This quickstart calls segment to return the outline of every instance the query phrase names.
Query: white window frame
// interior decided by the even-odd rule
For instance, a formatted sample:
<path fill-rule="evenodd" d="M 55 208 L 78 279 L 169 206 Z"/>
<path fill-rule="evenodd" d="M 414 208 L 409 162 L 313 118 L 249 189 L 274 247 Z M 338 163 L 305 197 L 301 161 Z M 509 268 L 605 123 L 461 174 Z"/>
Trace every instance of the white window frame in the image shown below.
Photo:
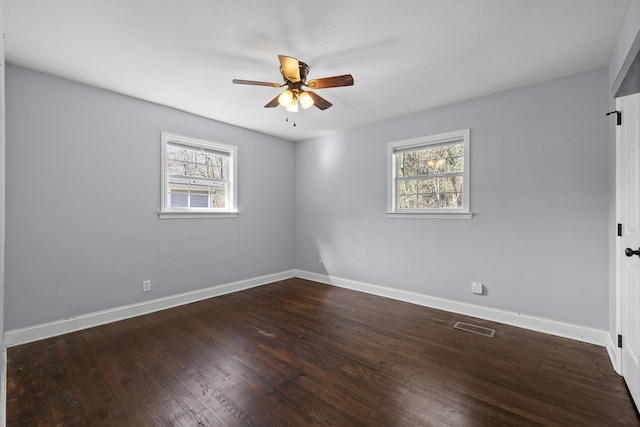
<path fill-rule="evenodd" d="M 469 190 L 470 186 L 470 128 L 461 130 L 387 143 L 388 184 L 387 199 L 387 217 L 394 218 L 421 218 L 471 219 L 473 214 L 470 210 Z M 464 143 L 463 201 L 463 206 L 459 209 L 437 209 L 433 208 L 413 209 L 398 209 L 397 204 L 397 170 L 396 153 L 412 149 L 431 148 L 448 145 L 459 144 Z"/>
<path fill-rule="evenodd" d="M 237 199 L 237 156 L 238 151 L 237 147 L 174 134 L 166 132 L 161 132 L 161 208 L 159 214 L 159 218 L 163 219 L 176 218 L 226 218 L 238 216 Z M 196 150 L 201 149 L 211 151 L 219 152 L 229 156 L 229 165 L 225 208 L 178 208 L 169 206 L 168 187 L 168 178 L 166 166 L 166 154 L 167 146 L 172 144 L 179 145 Z"/>

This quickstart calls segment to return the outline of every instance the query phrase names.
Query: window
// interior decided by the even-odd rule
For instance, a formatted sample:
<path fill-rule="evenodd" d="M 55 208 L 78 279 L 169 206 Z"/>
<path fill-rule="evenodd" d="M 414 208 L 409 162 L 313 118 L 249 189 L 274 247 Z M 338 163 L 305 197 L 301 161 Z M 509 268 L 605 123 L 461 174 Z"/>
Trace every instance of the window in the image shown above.
<path fill-rule="evenodd" d="M 161 218 L 210 217 L 237 216 L 237 186 L 236 181 L 237 147 L 224 145 L 162 132 L 162 171 Z"/>
<path fill-rule="evenodd" d="M 388 143 L 388 171 L 389 175 L 388 192 L 388 216 L 419 216 L 457 218 L 472 218 L 469 208 L 469 129 L 435 135 L 390 143 Z"/>

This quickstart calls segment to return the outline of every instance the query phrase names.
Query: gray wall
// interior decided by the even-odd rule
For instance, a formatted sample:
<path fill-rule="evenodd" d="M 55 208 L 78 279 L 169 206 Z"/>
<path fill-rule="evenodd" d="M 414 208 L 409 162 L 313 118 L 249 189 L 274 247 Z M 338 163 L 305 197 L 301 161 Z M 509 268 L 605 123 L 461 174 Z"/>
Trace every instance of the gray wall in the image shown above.
<path fill-rule="evenodd" d="M 640 31 L 640 0 L 631 0 L 629 7 L 610 58 L 608 74 L 609 98 L 609 111 L 615 110 L 615 103 L 612 87 L 634 41 L 636 36 Z M 617 241 L 613 233 L 610 233 L 609 242 L 610 249 L 609 256 L 609 330 L 612 338 L 621 331 L 616 331 L 616 257 L 615 259 Z M 611 119 L 609 123 L 609 152 L 610 174 L 609 222 L 611 230 L 616 225 L 616 139 L 615 120 Z"/>
<path fill-rule="evenodd" d="M 389 287 L 603 329 L 608 329 L 608 207 L 609 173 L 608 128 L 604 113 L 608 105 L 607 70 L 601 69 L 416 114 L 341 133 L 298 143 L 296 153 L 296 268 Z M 385 217 L 387 183 L 386 142 L 466 128 L 471 128 L 471 208 L 475 215 L 472 220 L 401 219 Z M 483 281 L 489 293 L 483 297 L 470 293 L 471 281 Z"/>
<path fill-rule="evenodd" d="M 216 285 L 293 269 L 294 169 L 295 147 L 293 143 L 120 95 L 9 65 L 7 69 L 6 266 L 6 329 L 14 329 Z M 239 217 L 235 219 L 157 219 L 160 204 L 160 135 L 163 131 L 239 146 Z M 141 293 L 141 280 L 151 279 L 152 292 Z"/>
<path fill-rule="evenodd" d="M 608 105 L 607 70 L 593 71 L 294 144 L 185 113 L 9 65 L 7 72 L 7 138 L 6 329 L 13 329 L 294 268 L 603 329 L 608 328 L 609 158 L 607 123 L 602 114 Z M 386 217 L 386 142 L 471 127 L 471 207 L 476 215 L 472 220 L 394 219 Z M 158 220 L 161 130 L 240 146 L 240 218 L 219 220 Z M 489 292 L 484 296 L 471 295 L 470 282 L 483 281 Z M 152 279 L 153 292 L 142 294 L 140 281 Z"/>

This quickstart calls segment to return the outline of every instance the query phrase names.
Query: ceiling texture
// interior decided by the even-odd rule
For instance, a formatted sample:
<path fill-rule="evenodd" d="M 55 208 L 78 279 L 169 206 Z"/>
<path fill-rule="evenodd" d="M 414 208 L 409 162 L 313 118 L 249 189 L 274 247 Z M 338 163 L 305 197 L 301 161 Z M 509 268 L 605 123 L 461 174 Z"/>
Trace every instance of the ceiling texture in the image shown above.
<path fill-rule="evenodd" d="M 73 80 L 293 141 L 307 139 L 538 82 L 606 66 L 628 5 L 628 0 L 317 0 L 53 0 L 2 0 L 6 62 Z M 350 73 L 355 79 L 355 86 L 321 89 L 317 93 L 335 105 L 324 111 L 314 108 L 286 114 L 283 107 L 268 109 L 263 106 L 283 90 L 275 87 L 233 85 L 232 78 L 283 83 L 277 55 L 291 55 L 310 66 L 309 80 Z"/>

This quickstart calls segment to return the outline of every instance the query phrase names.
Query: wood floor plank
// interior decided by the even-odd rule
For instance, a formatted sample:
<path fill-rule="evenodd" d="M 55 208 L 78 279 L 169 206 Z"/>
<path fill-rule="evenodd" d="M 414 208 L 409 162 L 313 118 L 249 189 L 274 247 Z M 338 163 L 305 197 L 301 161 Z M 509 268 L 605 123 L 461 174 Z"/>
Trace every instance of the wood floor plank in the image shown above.
<path fill-rule="evenodd" d="M 176 308 L 8 349 L 7 380 L 7 426 L 167 426 L 420 426 L 490 425 L 495 426 L 640 426 L 640 419 L 622 379 L 611 368 L 605 348 L 299 279 L 290 279 Z M 497 329 L 493 339 L 452 328 L 457 320 Z"/>

